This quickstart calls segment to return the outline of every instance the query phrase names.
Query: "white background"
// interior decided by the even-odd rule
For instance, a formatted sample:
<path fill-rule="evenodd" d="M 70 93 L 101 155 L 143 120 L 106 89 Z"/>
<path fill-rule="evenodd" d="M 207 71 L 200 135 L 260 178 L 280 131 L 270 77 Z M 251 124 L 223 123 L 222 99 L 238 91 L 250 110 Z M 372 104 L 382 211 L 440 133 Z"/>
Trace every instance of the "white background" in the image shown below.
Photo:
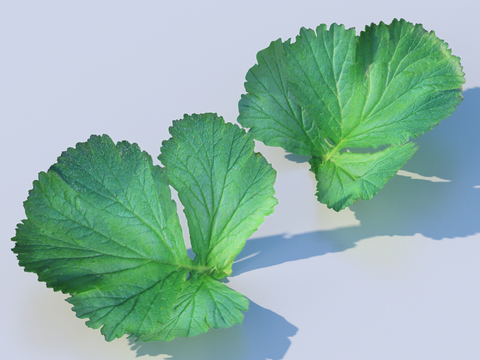
<path fill-rule="evenodd" d="M 350 360 L 480 359 L 480 309 L 480 224 L 479 220 L 480 178 L 480 31 L 478 26 L 479 2 L 472 0 L 403 0 L 283 1 L 279 0 L 215 1 L 16 1 L 0 1 L 0 128 L 1 140 L 0 213 L 1 320 L 0 355 L 1 359 L 107 359 L 124 360 L 139 357 L 222 360 L 307 359 Z M 278 171 L 276 189 L 279 205 L 244 248 L 228 284 L 252 300 L 243 325 L 166 343 L 130 343 L 126 338 L 107 343 L 98 331 L 90 329 L 71 311 L 65 295 L 48 290 L 33 274 L 23 272 L 11 250 L 16 224 L 25 217 L 22 204 L 39 172 L 49 169 L 61 152 L 94 134 L 108 133 L 114 140 L 136 142 L 155 158 L 172 122 L 187 113 L 216 112 L 235 123 L 246 71 L 255 63 L 255 54 L 275 39 L 295 37 L 302 26 L 313 28 L 322 23 L 342 23 L 359 31 L 372 22 L 389 22 L 400 17 L 434 31 L 461 57 L 466 75 L 465 98 L 455 114 L 418 140 L 421 149 L 372 201 L 354 204 L 338 214 L 315 201 L 315 182 L 305 158 L 286 154 L 282 149 L 257 146 Z"/>

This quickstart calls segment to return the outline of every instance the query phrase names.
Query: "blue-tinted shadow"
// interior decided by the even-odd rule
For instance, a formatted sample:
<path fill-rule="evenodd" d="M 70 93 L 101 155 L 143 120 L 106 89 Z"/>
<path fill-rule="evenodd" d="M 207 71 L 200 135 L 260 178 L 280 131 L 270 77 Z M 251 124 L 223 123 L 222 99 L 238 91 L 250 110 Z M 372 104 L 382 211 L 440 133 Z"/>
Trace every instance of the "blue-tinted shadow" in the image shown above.
<path fill-rule="evenodd" d="M 444 120 L 432 131 L 421 136 L 416 141 L 420 148 L 402 169 L 428 177 L 434 176 L 451 182 L 434 182 L 423 180 L 415 180 L 401 176 L 396 176 L 369 202 L 358 202 L 350 207 L 354 212 L 366 234 L 381 235 L 412 235 L 418 233 L 436 240 L 445 238 L 466 237 L 480 232 L 480 188 L 476 188 L 480 183 L 480 88 L 464 91 L 464 99 L 452 116 Z"/>
<path fill-rule="evenodd" d="M 396 175 L 386 185 L 372 200 L 360 201 L 349 207 L 360 222 L 360 226 L 301 234 L 286 238 L 281 235 L 248 240 L 233 267 L 234 277 L 244 272 L 283 263 L 322 255 L 331 252 L 338 252 L 353 247 L 360 240 L 376 236 L 411 236 L 418 233 L 437 241 L 446 238 L 464 237 L 480 233 L 480 87 L 464 92 L 464 100 L 451 117 L 442 121 L 439 126 L 415 140 L 419 146 L 418 151 L 402 169 L 428 178 L 433 177 L 450 181 L 446 182 L 435 182 Z M 308 157 L 286 155 L 294 162 L 308 162 Z"/>
<path fill-rule="evenodd" d="M 300 234 L 288 238 L 280 235 L 248 240 L 233 266 L 233 277 L 245 272 L 276 265 L 286 262 L 305 259 L 333 252 L 340 252 L 352 247 L 360 240 L 376 236 L 410 236 L 418 233 L 435 240 L 473 235 L 480 232 L 480 88 L 464 91 L 464 100 L 455 113 L 432 131 L 416 139 L 419 149 L 412 159 L 402 169 L 428 177 L 435 176 L 450 182 L 435 182 L 424 180 L 416 180 L 403 176 L 395 175 L 371 201 L 359 201 L 350 207 L 360 222 L 360 226 Z M 295 335 L 298 329 L 279 315 L 250 301 L 250 309 L 245 315 L 244 324 L 226 329 L 211 330 L 205 334 L 191 338 L 180 338 L 168 343 L 130 343 L 139 356 L 169 354 L 173 359 L 248 360 L 282 359 L 290 344 L 289 338 Z M 290 155 L 286 157 L 295 162 L 309 161 L 307 157 Z"/>
<path fill-rule="evenodd" d="M 157 356 L 163 354 L 170 354 L 172 360 L 263 360 L 267 359 L 278 360 L 283 358 L 291 343 L 289 338 L 295 335 L 298 329 L 279 315 L 250 301 L 250 308 L 245 314 L 243 323 L 226 329 L 213 329 L 204 334 L 189 338 L 177 338 L 168 343 L 154 342 L 144 343 L 131 340 L 132 350 L 136 350 L 137 357 L 146 356 Z"/>

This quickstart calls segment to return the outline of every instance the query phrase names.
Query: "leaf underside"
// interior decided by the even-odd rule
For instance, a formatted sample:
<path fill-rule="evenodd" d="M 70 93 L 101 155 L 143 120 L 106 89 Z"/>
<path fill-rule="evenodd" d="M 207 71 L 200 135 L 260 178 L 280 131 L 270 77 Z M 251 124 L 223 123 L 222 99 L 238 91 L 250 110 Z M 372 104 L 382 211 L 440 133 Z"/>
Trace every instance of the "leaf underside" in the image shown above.
<path fill-rule="evenodd" d="M 46 174 L 41 172 L 24 204 L 27 217 L 17 228 L 14 251 L 25 271 L 38 274 L 39 279 L 55 290 L 71 294 L 68 300 L 79 318 L 86 318 L 88 327 L 100 329 L 108 342 L 126 334 L 147 341 L 168 341 L 177 336 L 191 336 L 205 332 L 211 327 L 226 327 L 243 322 L 242 312 L 248 309 L 248 299 L 216 280 L 231 272 L 228 267 L 245 242 L 267 215 L 271 213 L 276 202 L 273 196 L 274 171 L 260 155 L 253 153 L 253 138 L 237 127 L 226 125 L 222 119 L 213 114 L 187 116 L 173 127 L 182 126 L 182 137 L 171 140 L 183 148 L 205 127 L 214 126 L 219 134 L 210 134 L 213 138 L 203 138 L 206 148 L 211 141 L 222 146 L 231 145 L 239 150 L 234 155 L 218 159 L 216 154 L 208 151 L 187 154 L 188 160 L 197 163 L 214 161 L 218 163 L 216 168 L 227 179 L 237 187 L 215 182 L 215 191 L 222 193 L 224 201 L 244 209 L 231 213 L 235 221 L 232 225 L 222 223 L 224 217 L 212 214 L 208 219 L 188 218 L 190 228 L 205 226 L 210 229 L 217 223 L 230 230 L 216 234 L 215 244 L 202 243 L 205 239 L 198 239 L 196 246 L 202 260 L 192 261 L 187 255 L 175 203 L 171 198 L 167 169 L 153 165 L 151 157 L 136 145 L 124 141 L 116 144 L 106 135 L 92 137 L 85 143 L 80 143 L 64 152 Z M 237 158 L 242 160 L 239 164 L 252 170 L 252 174 L 247 180 L 243 171 L 233 174 Z M 175 172 L 177 181 L 191 181 L 192 172 Z M 196 204 L 185 201 L 185 211 L 194 212 Z M 222 256 L 203 257 L 203 254 L 214 254 L 217 247 L 221 247 Z M 207 170 L 203 175 L 212 180 L 215 175 Z M 235 238 L 233 233 L 239 223 L 242 227 Z M 242 217 L 253 213 L 254 220 L 247 220 Z M 203 187 L 202 179 L 198 177 L 198 186 Z M 237 191 L 245 195 L 239 201 Z M 252 194 L 257 192 L 261 194 L 257 200 Z M 221 206 L 215 209 L 221 212 L 226 210 Z"/>
<path fill-rule="evenodd" d="M 372 24 L 357 36 L 354 29 L 345 29 L 343 25 L 320 25 L 315 31 L 302 28 L 294 43 L 277 40 L 257 55 L 258 63 L 247 72 L 245 87 L 248 94 L 243 95 L 239 103 L 240 114 L 238 120 L 243 126 L 248 127 L 255 138 L 273 146 L 279 146 L 292 153 L 311 156 L 311 169 L 317 178 L 317 198 L 329 207 L 338 211 L 352 204 L 358 199 L 369 200 L 392 177 L 415 152 L 415 146 L 409 141 L 432 129 L 453 112 L 462 99 L 461 91 L 464 80 L 459 58 L 453 56 L 447 44 L 435 36 L 434 32 L 426 32 L 421 25 L 414 25 L 403 20 L 395 20 L 390 24 Z M 369 149 L 367 152 L 354 152 L 353 148 Z"/>

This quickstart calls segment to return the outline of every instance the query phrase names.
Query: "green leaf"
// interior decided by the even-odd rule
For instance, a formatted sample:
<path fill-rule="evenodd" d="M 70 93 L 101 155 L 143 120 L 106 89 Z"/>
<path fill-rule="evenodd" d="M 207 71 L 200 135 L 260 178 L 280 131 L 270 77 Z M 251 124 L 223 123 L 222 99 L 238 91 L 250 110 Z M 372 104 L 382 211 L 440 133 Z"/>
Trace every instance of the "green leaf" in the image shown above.
<path fill-rule="evenodd" d="M 211 327 L 226 327 L 242 322 L 242 312 L 249 308 L 245 297 L 215 280 L 233 260 L 243 246 L 246 239 L 272 210 L 276 201 L 273 197 L 274 171 L 261 155 L 253 153 L 253 139 L 243 131 L 208 113 L 176 122 L 172 131 L 171 147 L 195 142 L 202 149 L 196 156 L 196 161 L 215 162 L 215 174 L 209 174 L 212 194 L 220 194 L 231 203 L 227 206 L 222 201 L 216 202 L 216 211 L 224 212 L 198 223 L 208 229 L 224 228 L 216 239 L 216 244 L 194 240 L 195 250 L 206 256 L 207 261 L 192 261 L 187 255 L 175 203 L 172 199 L 165 168 L 153 165 L 151 157 L 136 145 L 125 142 L 114 143 L 107 135 L 95 136 L 63 153 L 47 173 L 40 173 L 24 205 L 27 217 L 17 228 L 14 251 L 25 271 L 37 273 L 40 280 L 55 290 L 72 294 L 68 300 L 79 318 L 88 318 L 87 326 L 100 330 L 108 341 L 127 334 L 144 340 L 170 340 L 176 336 L 192 336 L 206 331 Z M 192 155 L 173 159 L 171 154 L 164 157 L 170 160 L 177 181 L 205 183 L 204 174 L 176 169 L 177 163 L 189 162 Z M 211 126 L 215 131 L 207 134 L 206 130 L 198 137 L 204 126 Z M 239 170 L 238 166 L 249 168 L 252 173 Z M 189 219 L 191 225 L 204 219 Z M 220 148 L 212 148 L 211 144 L 222 144 Z M 216 180 L 220 173 L 225 181 Z M 196 204 L 186 201 L 187 208 Z M 229 166 L 221 168 L 226 159 Z M 194 194 L 199 190 L 192 184 Z M 185 130 L 180 134 L 174 129 Z"/>
<path fill-rule="evenodd" d="M 229 288 L 223 284 L 205 275 L 196 274 L 194 278 L 186 282 L 183 290 L 179 297 L 175 306 L 175 312 L 170 320 L 154 332 L 148 335 L 139 337 L 136 341 L 168 341 L 176 337 L 181 337 L 194 336 L 205 332 L 210 328 L 228 327 L 234 324 L 241 324 L 243 319 L 243 314 L 240 312 L 248 310 L 248 301 L 245 297 Z"/>
<path fill-rule="evenodd" d="M 316 176 L 318 199 L 337 211 L 349 206 L 359 198 L 368 200 L 393 176 L 414 153 L 412 146 L 405 148 L 399 146 L 433 128 L 443 119 L 449 116 L 462 99 L 461 92 L 464 80 L 459 58 L 452 56 L 447 44 L 421 27 L 402 20 L 395 20 L 389 25 L 382 23 L 368 27 L 357 37 L 353 29 L 346 30 L 342 25 L 333 24 L 329 29 L 322 24 L 315 31 L 302 29 L 295 43 L 275 41 L 257 56 L 258 64 L 248 71 L 246 87 L 248 94 L 241 97 L 239 122 L 250 129 L 255 137 L 268 145 L 281 146 L 294 153 L 312 156 L 311 164 Z M 368 149 L 355 154 L 344 152 L 355 148 Z M 393 146 L 378 153 L 373 149 L 389 145 Z"/>
<path fill-rule="evenodd" d="M 334 209 L 338 208 L 342 208 L 344 204 L 352 202 L 359 198 L 367 200 L 374 196 L 396 172 L 415 152 L 416 148 L 414 143 L 407 143 L 404 145 L 390 146 L 385 150 L 373 153 L 363 153 L 363 154 L 347 152 L 335 154 L 332 161 L 322 162 L 320 158 L 313 157 L 309 160 L 313 171 L 319 184 L 326 184 L 322 187 L 319 187 L 317 195 L 319 200 L 323 203 L 331 204 Z M 339 198 L 340 202 L 336 203 Z"/>
<path fill-rule="evenodd" d="M 253 234 L 266 216 L 272 213 L 277 201 L 273 196 L 276 173 L 261 155 L 254 152 L 253 137 L 235 125 L 226 123 L 215 114 L 203 114 L 184 117 L 182 121 L 176 121 L 170 129 L 171 139 L 163 142 L 159 158 L 166 168 L 166 173 L 170 183 L 178 193 L 181 201 L 184 206 L 189 228 L 192 248 L 196 255 L 195 264 L 213 269 L 212 277 L 219 279 L 231 274 L 231 267 L 234 260 L 243 247 L 247 238 Z"/>
<path fill-rule="evenodd" d="M 318 128 L 296 102 L 288 88 L 285 67 L 285 59 L 284 44 L 278 39 L 266 49 L 259 52 L 257 56 L 259 65 L 255 65 L 247 72 L 245 87 L 249 95 L 243 95 L 239 104 L 240 112 L 238 120 L 243 126 L 251 128 L 249 132 L 256 138 L 260 139 L 268 145 L 282 147 L 291 152 L 302 155 L 322 154 L 321 149 L 317 149 L 316 139 L 319 137 Z"/>
<path fill-rule="evenodd" d="M 19 263 L 26 271 L 38 273 L 40 281 L 45 281 L 48 287 L 72 294 L 70 300 L 80 318 L 90 317 L 88 325 L 94 328 L 103 326 L 102 331 L 108 341 L 127 333 L 149 333 L 153 328 L 155 321 L 167 321 L 172 314 L 177 295 L 193 264 L 186 254 L 175 204 L 171 199 L 171 194 L 162 169 L 153 165 L 150 157 L 136 146 L 123 142 L 115 145 L 108 136 L 92 136 L 89 141 L 65 152 L 47 173 L 41 173 L 25 203 L 25 208 L 28 219 L 18 226 L 14 251 L 18 254 Z"/>

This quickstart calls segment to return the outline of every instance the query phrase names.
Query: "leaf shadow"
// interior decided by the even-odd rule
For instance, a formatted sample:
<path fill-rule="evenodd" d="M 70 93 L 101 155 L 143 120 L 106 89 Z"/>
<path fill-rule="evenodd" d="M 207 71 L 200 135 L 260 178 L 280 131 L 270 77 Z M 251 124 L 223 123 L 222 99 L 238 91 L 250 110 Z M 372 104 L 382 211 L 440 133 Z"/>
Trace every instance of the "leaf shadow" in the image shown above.
<path fill-rule="evenodd" d="M 390 182 L 386 191 L 382 191 L 369 202 L 359 202 L 351 207 L 363 227 L 369 227 L 379 235 L 412 235 L 418 233 L 435 240 L 446 238 L 465 237 L 480 232 L 480 189 L 475 187 L 480 184 L 480 88 L 475 88 L 464 92 L 464 101 L 457 107 L 457 111 L 432 131 L 416 139 L 419 149 L 410 161 L 404 166 L 403 170 L 429 177 L 435 176 L 450 182 L 436 182 L 411 179 L 404 176 L 395 176 Z"/>
<path fill-rule="evenodd" d="M 158 356 L 164 354 L 170 354 L 169 359 L 182 360 L 225 360 L 227 355 L 229 360 L 263 360 L 267 359 L 278 360 L 283 358 L 291 343 L 289 338 L 295 335 L 298 329 L 279 315 L 258 305 L 250 300 L 250 307 L 244 318 L 242 325 L 236 325 L 226 329 L 212 329 L 201 335 L 189 338 L 177 338 L 168 343 L 154 342 L 135 342 L 130 338 L 129 343 L 132 349 L 137 352 L 137 357 L 146 356 Z"/>
<path fill-rule="evenodd" d="M 480 198 L 480 142 L 478 138 L 480 131 L 480 88 L 464 91 L 464 100 L 455 113 L 432 131 L 416 139 L 419 149 L 412 159 L 404 166 L 404 170 L 427 177 L 435 176 L 450 181 L 442 183 L 396 175 L 371 201 L 359 201 L 350 207 L 361 225 L 325 231 L 317 231 L 290 236 L 280 235 L 249 239 L 233 266 L 233 276 L 250 271 L 345 250 L 354 247 L 357 242 L 375 236 L 409 236 L 419 233 L 434 240 L 469 236 L 480 232 L 479 210 Z M 294 336 L 298 329 L 281 316 L 250 301 L 250 306 L 242 325 L 224 329 L 212 330 L 202 335 L 190 338 L 179 338 L 167 343 L 145 343 L 130 341 L 131 348 L 137 352 L 137 357 L 170 354 L 172 359 L 185 360 L 205 359 L 224 360 L 227 353 L 230 360 L 247 360 L 282 359 L 290 345 L 289 337 Z M 308 157 L 290 155 L 286 158 L 297 163 L 308 161 Z"/>
<path fill-rule="evenodd" d="M 397 175 L 392 178 L 380 192 L 369 201 L 359 201 L 349 207 L 360 222 L 359 226 L 307 233 L 290 236 L 279 235 L 248 240 L 233 267 L 233 274 L 237 276 L 245 272 L 275 265 L 290 261 L 305 259 L 333 252 L 339 252 L 353 247 L 360 240 L 376 236 L 409 236 L 420 234 L 433 240 L 469 236 L 480 232 L 480 87 L 464 91 L 464 99 L 452 116 L 442 121 L 439 126 L 415 140 L 419 146 L 418 151 L 408 163 L 404 166 L 403 170 L 426 177 L 436 177 L 447 181 L 434 181 Z M 308 162 L 308 157 L 300 157 L 289 154 L 287 158 L 295 162 Z"/>

